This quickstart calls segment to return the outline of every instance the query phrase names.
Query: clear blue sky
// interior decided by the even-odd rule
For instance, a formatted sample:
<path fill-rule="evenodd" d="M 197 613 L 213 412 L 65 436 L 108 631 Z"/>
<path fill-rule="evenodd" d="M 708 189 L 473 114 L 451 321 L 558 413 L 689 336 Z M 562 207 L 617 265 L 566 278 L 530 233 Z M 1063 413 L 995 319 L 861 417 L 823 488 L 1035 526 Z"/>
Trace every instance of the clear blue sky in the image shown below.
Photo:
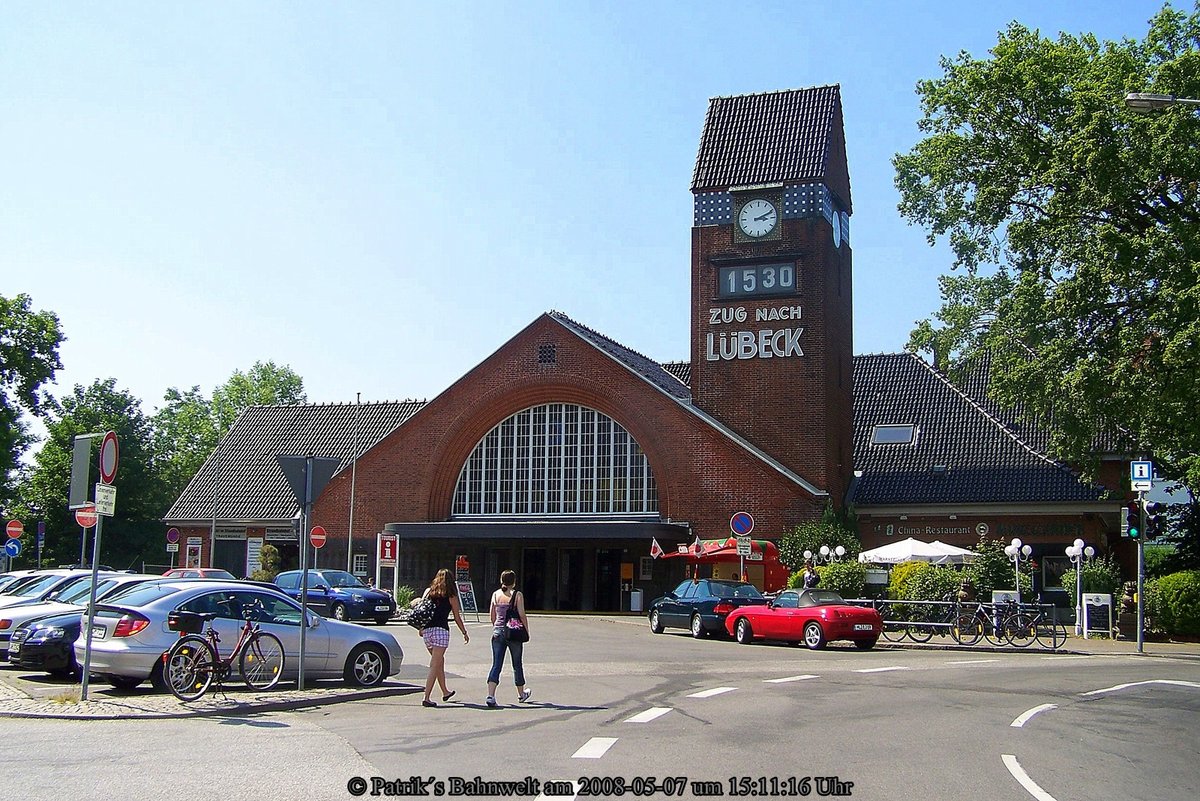
<path fill-rule="evenodd" d="M 688 358 L 690 180 L 709 97 L 840 83 L 852 185 L 856 353 L 899 351 L 914 323 L 938 309 L 937 279 L 951 259 L 899 218 L 890 158 L 918 141 L 915 82 L 940 75 L 939 57 L 965 50 L 982 57 L 1012 19 L 1048 34 L 1093 32 L 1103 39 L 1142 38 L 1159 2 L 838 2 L 285 3 L 213 2 L 200 3 L 3 3 L 0 21 L 0 294 L 30 293 L 36 308 L 56 311 L 66 332 L 58 389 L 113 376 L 152 412 L 168 387 L 211 389 L 259 359 L 288 365 L 303 377 L 310 400 L 320 402 L 434 397 L 543 312 L 553 308 L 659 361 Z"/>

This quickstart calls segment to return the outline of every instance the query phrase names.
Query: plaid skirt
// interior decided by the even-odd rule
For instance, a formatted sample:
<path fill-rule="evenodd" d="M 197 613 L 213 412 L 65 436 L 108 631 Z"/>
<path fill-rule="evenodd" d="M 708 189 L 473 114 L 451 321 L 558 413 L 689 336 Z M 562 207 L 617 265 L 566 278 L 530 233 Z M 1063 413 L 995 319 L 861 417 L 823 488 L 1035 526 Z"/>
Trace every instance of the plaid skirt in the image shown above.
<path fill-rule="evenodd" d="M 437 627 L 427 627 L 421 631 L 422 638 L 427 647 L 433 647 L 448 648 L 450 637 L 449 629 Z"/>

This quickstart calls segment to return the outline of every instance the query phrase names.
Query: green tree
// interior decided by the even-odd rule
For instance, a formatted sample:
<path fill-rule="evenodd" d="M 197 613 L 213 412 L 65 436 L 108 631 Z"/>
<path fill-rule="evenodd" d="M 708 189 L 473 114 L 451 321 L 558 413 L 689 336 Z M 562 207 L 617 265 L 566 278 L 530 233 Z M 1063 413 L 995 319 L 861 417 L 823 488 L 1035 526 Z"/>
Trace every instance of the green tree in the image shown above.
<path fill-rule="evenodd" d="M 1012 590 L 1016 574 L 1012 560 L 1005 554 L 1004 549 L 1007 543 L 997 540 L 981 538 L 974 550 L 979 554 L 963 571 L 962 575 L 972 581 L 978 600 L 989 601 L 994 590 Z M 1032 574 L 1034 567 L 1032 560 L 1023 559 L 1020 564 L 1022 571 L 1020 575 L 1020 590 L 1023 600 L 1029 599 L 1032 591 Z"/>
<path fill-rule="evenodd" d="M 1157 13 L 1142 41 L 1099 42 L 1094 36 L 1061 34 L 1053 40 L 1012 22 L 984 60 L 964 52 L 941 61 L 942 77 L 918 83 L 924 138 L 894 161 L 903 217 L 926 228 L 930 243 L 946 238 L 964 275 L 942 280 L 943 310 L 915 330 L 908 347 L 933 353 L 936 360 L 967 359 L 983 348 L 992 354 L 993 391 L 1000 402 L 1023 407 L 1052 424 L 1054 454 L 1089 470 L 1094 464 L 1093 443 L 1104 430 L 1115 429 L 1131 452 L 1151 452 L 1163 474 L 1200 488 L 1200 275 L 1200 119 L 1186 107 L 1143 116 L 1125 108 L 1123 98 L 1131 90 L 1200 97 L 1200 15 L 1167 8 Z"/>
<path fill-rule="evenodd" d="M 848 529 L 842 524 L 831 519 L 827 519 L 817 522 L 802 523 L 781 537 L 778 543 L 780 562 L 793 571 L 803 568 L 805 551 L 810 551 L 816 554 L 823 545 L 834 548 L 840 544 L 846 548 L 845 560 L 856 560 L 858 554 L 861 550 L 861 542 L 856 532 Z"/>
<path fill-rule="evenodd" d="M 114 485 L 117 489 L 116 516 L 104 520 L 100 562 L 121 568 L 138 565 L 142 559 L 162 558 L 163 528 L 160 519 L 166 510 L 167 498 L 153 468 L 150 425 L 137 399 L 124 390 L 117 390 L 115 378 L 85 386 L 76 385 L 71 395 L 45 402 L 48 437 L 19 486 L 18 511 L 24 519 L 46 521 L 45 561 L 50 564 L 74 564 L 80 559 L 81 531 L 67 507 L 74 437 L 80 434 L 114 431 L 119 439 L 119 463 Z M 97 461 L 96 447 L 92 448 L 92 465 Z M 91 562 L 90 543 L 85 557 Z M 91 479 L 96 480 L 96 470 L 93 466 Z M 30 554 L 27 542 L 24 554 Z"/>
<path fill-rule="evenodd" d="M 41 387 L 52 379 L 61 366 L 58 348 L 64 339 L 57 316 L 51 312 L 31 310 L 31 297 L 21 293 L 12 300 L 0 295 L 0 507 L 12 502 L 14 488 L 13 477 L 21 456 L 32 440 L 22 416 L 24 411 L 34 415 L 41 415 L 43 402 Z"/>
<path fill-rule="evenodd" d="M 183 394 L 176 388 L 169 389 L 164 396 L 164 405 L 157 410 L 152 418 L 154 458 L 159 477 L 169 498 L 177 498 L 214 449 L 217 442 L 217 423 L 213 413 L 212 402 L 202 395 L 197 385 Z"/>
<path fill-rule="evenodd" d="M 250 406 L 261 405 L 282 405 L 301 404 L 308 401 L 304 391 L 302 378 L 287 366 L 278 366 L 269 361 L 255 363 L 246 373 L 236 369 L 231 377 L 213 392 L 212 409 L 220 437 L 227 433 L 239 415 Z"/>

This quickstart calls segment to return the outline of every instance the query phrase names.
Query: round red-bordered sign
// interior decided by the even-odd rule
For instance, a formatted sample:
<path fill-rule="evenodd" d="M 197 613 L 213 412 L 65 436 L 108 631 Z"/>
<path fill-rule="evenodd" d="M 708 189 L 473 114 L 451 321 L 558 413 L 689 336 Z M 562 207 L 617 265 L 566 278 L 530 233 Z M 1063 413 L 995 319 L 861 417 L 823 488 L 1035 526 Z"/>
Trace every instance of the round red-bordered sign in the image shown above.
<path fill-rule="evenodd" d="M 747 535 L 754 529 L 754 520 L 753 516 L 746 512 L 738 512 L 731 517 L 730 524 L 730 528 L 735 535 L 742 536 Z"/>
<path fill-rule="evenodd" d="M 98 515 L 94 504 L 89 504 L 75 511 L 75 517 L 77 524 L 86 529 L 95 526 L 98 520 Z"/>
<path fill-rule="evenodd" d="M 311 530 L 310 537 L 310 542 L 313 547 L 318 549 L 324 546 L 327 540 L 327 534 L 325 529 L 321 526 L 316 526 Z"/>
<path fill-rule="evenodd" d="M 178 529 L 174 527 L 170 527 L 166 533 L 166 541 L 169 543 L 177 543 L 180 537 L 180 533 Z"/>
<path fill-rule="evenodd" d="M 119 459 L 119 450 L 117 437 L 114 432 L 110 431 L 105 434 L 100 447 L 99 465 L 101 482 L 107 485 L 112 483 L 116 473 Z"/>
<path fill-rule="evenodd" d="M 23 523 L 19 520 L 13 520 L 9 521 L 6 527 L 7 536 L 11 539 L 19 539 L 23 534 L 24 530 Z"/>

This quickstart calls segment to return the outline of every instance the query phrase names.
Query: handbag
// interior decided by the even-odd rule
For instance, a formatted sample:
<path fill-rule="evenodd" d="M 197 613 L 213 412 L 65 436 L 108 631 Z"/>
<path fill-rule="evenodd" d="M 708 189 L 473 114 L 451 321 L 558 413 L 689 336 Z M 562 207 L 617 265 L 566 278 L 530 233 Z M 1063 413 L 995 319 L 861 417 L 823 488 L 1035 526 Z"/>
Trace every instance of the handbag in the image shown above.
<path fill-rule="evenodd" d="M 433 620 L 436 613 L 436 604 L 430 597 L 424 596 L 410 611 L 407 618 L 407 624 L 418 630 L 422 630 L 428 627 Z"/>
<path fill-rule="evenodd" d="M 524 643 L 529 641 L 529 635 L 528 631 L 522 622 L 517 607 L 517 595 L 515 591 L 506 611 L 504 625 L 505 635 L 508 642 L 519 643 Z"/>

